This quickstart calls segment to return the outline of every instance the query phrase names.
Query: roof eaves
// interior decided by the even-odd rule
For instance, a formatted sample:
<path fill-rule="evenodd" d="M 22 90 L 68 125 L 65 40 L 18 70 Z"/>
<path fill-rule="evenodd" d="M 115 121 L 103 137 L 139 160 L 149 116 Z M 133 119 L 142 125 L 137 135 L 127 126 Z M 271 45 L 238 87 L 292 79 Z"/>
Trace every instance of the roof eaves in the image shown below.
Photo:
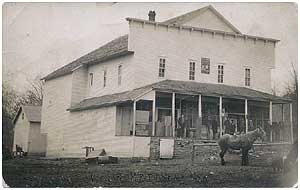
<path fill-rule="evenodd" d="M 130 102 L 132 102 L 132 100 L 126 100 L 122 101 L 110 102 L 97 105 L 93 105 L 84 107 L 76 107 L 73 108 L 71 107 L 66 110 L 72 112 L 81 111 L 95 109 L 101 108 L 103 107 L 107 107 L 111 106 L 125 103 Z"/>
<path fill-rule="evenodd" d="M 129 55 L 134 54 L 134 51 L 129 51 L 125 50 L 127 51 L 122 51 L 112 55 L 91 61 L 85 63 L 81 63 L 80 65 L 69 71 L 67 71 L 61 74 L 57 75 L 53 75 L 49 74 L 49 75 L 41 79 L 44 80 L 49 80 L 53 79 L 70 74 L 74 71 L 85 65 L 92 65 L 100 63 L 111 60 L 119 58 L 125 56 Z"/>
<path fill-rule="evenodd" d="M 20 106 L 17 113 L 14 118 L 13 120 L 13 124 L 15 124 L 17 119 L 18 119 L 19 116 L 21 112 L 22 108 L 22 106 Z"/>
<path fill-rule="evenodd" d="M 204 28 L 195 27 L 189 26 L 183 26 L 174 24 L 168 25 L 170 24 L 165 24 L 162 22 L 157 22 L 140 19 L 127 17 L 126 20 L 130 22 L 132 21 L 147 24 L 151 24 L 160 26 L 171 27 L 182 29 L 190 30 L 207 32 L 216 33 L 222 34 L 235 36 L 238 37 L 245 37 L 254 39 L 259 40 L 275 42 L 279 42 L 281 40 L 276 39 L 263 37 L 250 35 L 233 33 L 234 32 L 228 32 L 217 30 L 210 29 Z"/>
<path fill-rule="evenodd" d="M 67 75 L 71 73 L 77 68 L 85 64 L 87 64 L 91 62 L 101 62 L 118 57 L 125 55 L 131 54 L 132 52 L 128 50 L 128 34 L 121 36 L 103 45 L 97 49 L 94 50 L 89 53 L 82 56 L 72 62 L 57 69 L 51 73 L 42 78 L 41 80 L 49 80 L 54 79 L 58 77 Z"/>
<path fill-rule="evenodd" d="M 122 51 L 112 55 L 108 56 L 98 59 L 85 63 L 83 64 L 88 65 L 92 65 L 104 62 L 110 60 L 116 59 L 121 57 L 129 55 L 134 54 L 134 51 L 130 51 L 126 50 L 124 51 Z"/>

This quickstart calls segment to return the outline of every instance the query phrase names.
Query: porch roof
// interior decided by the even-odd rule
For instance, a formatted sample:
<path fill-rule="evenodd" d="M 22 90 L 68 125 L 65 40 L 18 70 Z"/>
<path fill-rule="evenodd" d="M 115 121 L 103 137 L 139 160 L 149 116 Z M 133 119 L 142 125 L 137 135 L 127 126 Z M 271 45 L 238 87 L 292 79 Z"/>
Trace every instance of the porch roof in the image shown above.
<path fill-rule="evenodd" d="M 205 96 L 210 96 L 217 97 L 221 96 L 225 98 L 242 99 L 254 100 L 259 101 L 271 101 L 274 103 L 288 103 L 292 100 L 285 98 L 281 97 L 244 87 L 239 87 L 220 84 L 201 83 L 188 81 L 165 80 L 155 83 L 139 88 L 130 91 L 97 97 L 86 99 L 75 105 L 70 107 L 68 110 L 71 111 L 78 111 L 92 109 L 96 109 L 101 107 L 110 106 L 133 101 L 142 95 L 152 90 L 164 92 L 173 92 L 187 94 L 192 94 L 194 95 L 201 94 Z"/>

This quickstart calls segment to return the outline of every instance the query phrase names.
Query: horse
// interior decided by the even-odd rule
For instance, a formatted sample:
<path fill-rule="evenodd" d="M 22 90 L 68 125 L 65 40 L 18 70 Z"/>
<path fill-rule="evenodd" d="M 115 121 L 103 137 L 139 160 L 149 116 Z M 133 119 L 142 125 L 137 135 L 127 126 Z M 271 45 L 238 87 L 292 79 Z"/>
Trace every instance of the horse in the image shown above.
<path fill-rule="evenodd" d="M 248 152 L 252 147 L 254 142 L 259 138 L 263 139 L 266 135 L 265 131 L 261 128 L 260 127 L 252 131 L 245 134 L 238 135 L 234 135 L 226 134 L 220 137 L 218 141 L 218 145 L 220 146 L 221 151 L 219 155 L 220 155 L 221 161 L 221 165 L 225 165 L 224 155 L 228 149 L 238 150 L 242 150 L 242 166 L 249 165 Z"/>

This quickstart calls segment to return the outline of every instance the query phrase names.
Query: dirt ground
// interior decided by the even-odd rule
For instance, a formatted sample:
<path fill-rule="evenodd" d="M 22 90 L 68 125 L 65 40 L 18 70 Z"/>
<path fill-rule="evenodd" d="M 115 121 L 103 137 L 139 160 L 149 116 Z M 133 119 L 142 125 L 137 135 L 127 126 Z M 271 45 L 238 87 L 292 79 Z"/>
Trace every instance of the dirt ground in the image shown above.
<path fill-rule="evenodd" d="M 240 166 L 241 162 L 240 155 L 236 153 L 226 154 L 225 159 L 227 162 L 225 166 L 221 166 L 217 153 L 203 156 L 197 155 L 193 165 L 190 158 L 152 161 L 143 160 L 138 162 L 134 162 L 129 160 L 122 160 L 117 164 L 96 165 L 86 164 L 84 160 L 76 159 L 52 160 L 28 158 L 20 158 L 12 160 L 3 161 L 3 177 L 7 185 L 11 187 L 290 187 L 298 180 L 297 167 L 293 170 L 284 175 L 280 172 L 272 170 L 271 161 L 279 155 L 275 152 L 257 152 L 250 155 L 250 166 Z"/>

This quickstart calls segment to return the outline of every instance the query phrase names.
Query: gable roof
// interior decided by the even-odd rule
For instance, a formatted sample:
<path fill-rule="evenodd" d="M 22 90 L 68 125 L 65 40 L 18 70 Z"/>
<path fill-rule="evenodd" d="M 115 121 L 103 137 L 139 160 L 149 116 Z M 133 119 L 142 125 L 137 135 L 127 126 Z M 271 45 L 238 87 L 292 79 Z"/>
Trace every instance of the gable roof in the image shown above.
<path fill-rule="evenodd" d="M 162 24 L 173 25 L 181 25 L 190 20 L 194 18 L 200 14 L 208 10 L 210 10 L 221 20 L 230 28 L 236 33 L 239 34 L 243 34 L 235 27 L 222 15 L 213 7 L 210 5 L 187 13 L 170 19 L 163 22 L 162 23 Z"/>
<path fill-rule="evenodd" d="M 205 96 L 213 96 L 217 97 L 221 96 L 225 98 L 232 98 L 253 100 L 262 101 L 272 101 L 275 103 L 285 103 L 290 102 L 290 99 L 280 97 L 259 91 L 251 89 L 244 87 L 239 87 L 220 84 L 216 84 L 202 83 L 187 81 L 165 80 L 160 82 L 155 83 L 130 91 L 109 95 L 105 95 L 103 96 L 86 99 L 79 103 L 73 106 L 68 109 L 70 111 L 78 111 L 92 109 L 96 109 L 102 107 L 110 106 L 133 101 L 142 95 L 152 90 L 167 92 L 185 93 L 196 94 L 201 94 Z"/>
<path fill-rule="evenodd" d="M 40 106 L 35 106 L 25 105 L 27 106 L 22 106 L 20 107 L 16 116 L 13 121 L 14 125 L 17 120 L 22 110 L 24 111 L 26 117 L 29 122 L 41 122 L 41 117 L 42 107 Z"/>
<path fill-rule="evenodd" d="M 62 67 L 47 75 L 47 76 L 41 79 L 48 80 L 52 79 L 72 73 L 74 69 L 78 68 L 78 67 L 102 62 L 116 58 L 134 53 L 132 51 L 128 51 L 128 33 L 127 35 L 121 36 L 111 41 L 97 49 L 87 54 L 68 64 Z"/>

